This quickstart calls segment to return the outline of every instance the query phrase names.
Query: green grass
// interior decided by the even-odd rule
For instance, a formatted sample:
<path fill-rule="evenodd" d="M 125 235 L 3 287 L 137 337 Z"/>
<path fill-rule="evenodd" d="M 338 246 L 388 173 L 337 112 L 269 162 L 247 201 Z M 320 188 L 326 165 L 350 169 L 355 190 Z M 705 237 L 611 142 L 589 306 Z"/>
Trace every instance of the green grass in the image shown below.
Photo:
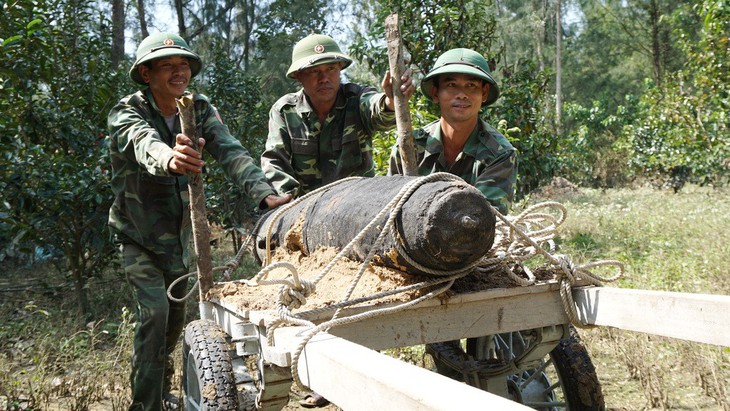
<path fill-rule="evenodd" d="M 727 258 L 730 254 L 730 198 L 727 191 L 693 186 L 688 186 L 678 194 L 647 189 L 598 191 L 583 189 L 582 194 L 564 199 L 563 203 L 569 210 L 568 218 L 563 227 L 561 238 L 562 252 L 583 260 L 590 260 L 608 258 L 621 260 L 626 264 L 627 275 L 619 284 L 624 287 L 687 292 L 728 294 L 730 287 Z"/>
<path fill-rule="evenodd" d="M 730 252 L 730 196 L 728 190 L 687 185 L 680 193 L 653 190 L 649 188 L 599 191 L 582 188 L 578 194 L 557 198 L 570 212 L 559 237 L 560 251 L 580 263 L 604 259 L 619 259 L 626 265 L 625 276 L 615 286 L 630 288 L 697 293 L 730 295 L 730 269 L 728 263 Z M 730 410 L 730 348 L 682 341 L 606 328 L 581 331 L 602 382 L 608 408 Z"/>

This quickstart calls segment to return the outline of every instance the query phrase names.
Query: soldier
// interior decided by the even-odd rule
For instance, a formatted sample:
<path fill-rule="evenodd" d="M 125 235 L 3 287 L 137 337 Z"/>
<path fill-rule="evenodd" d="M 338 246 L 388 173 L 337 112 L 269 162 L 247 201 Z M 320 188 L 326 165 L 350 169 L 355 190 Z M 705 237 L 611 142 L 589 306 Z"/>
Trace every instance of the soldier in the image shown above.
<path fill-rule="evenodd" d="M 499 96 L 498 85 L 491 75 L 486 59 L 480 54 L 470 49 L 458 48 L 443 53 L 421 83 L 421 92 L 439 106 L 441 114 L 439 120 L 413 131 L 418 154 L 418 171 L 421 176 L 437 172 L 446 172 L 457 175 L 481 191 L 491 204 L 503 214 L 507 214 L 514 196 L 517 170 L 516 151 L 505 137 L 479 117 L 480 108 L 493 104 Z M 397 147 L 393 148 L 390 160 L 389 175 L 404 173 Z"/>
<path fill-rule="evenodd" d="M 169 33 L 158 33 L 145 38 L 137 48 L 136 59 L 129 73 L 132 80 L 146 87 L 124 98 L 110 111 L 108 118 L 112 172 L 111 184 L 115 197 L 109 216 L 109 225 L 121 247 L 124 269 L 137 301 L 137 314 L 131 375 L 132 401 L 129 410 L 179 409 L 178 399 L 170 393 L 172 372 L 171 354 L 184 327 L 185 304 L 168 300 L 166 292 L 172 282 L 188 272 L 191 265 L 190 241 L 192 233 L 186 173 L 201 173 L 204 163 L 202 155 L 192 148 L 192 141 L 182 133 L 175 100 L 185 93 L 190 79 L 200 72 L 203 63 L 180 36 Z M 196 123 L 203 133 L 199 143 L 224 169 L 228 176 L 262 208 L 274 207 L 290 200 L 290 196 L 282 197 L 277 195 L 245 148 L 230 133 L 217 111 L 205 96 L 196 94 L 194 98 Z M 179 282 L 171 292 L 178 299 L 185 295 L 186 282 Z"/>
<path fill-rule="evenodd" d="M 302 90 L 285 95 L 276 102 L 270 110 L 269 133 L 265 150 L 261 158 L 262 169 L 279 193 L 290 193 L 296 197 L 337 180 L 350 176 L 373 176 L 375 172 L 372 151 L 372 136 L 377 131 L 385 131 L 396 127 L 391 76 L 387 71 L 381 84 L 385 92 L 378 93 L 372 88 L 350 83 L 341 84 L 340 72 L 352 63 L 352 59 L 343 53 L 331 37 L 319 34 L 312 34 L 299 41 L 293 48 L 291 65 L 287 72 L 287 77 L 297 80 L 302 86 Z M 408 99 L 415 91 L 408 71 L 402 77 L 401 90 Z"/>

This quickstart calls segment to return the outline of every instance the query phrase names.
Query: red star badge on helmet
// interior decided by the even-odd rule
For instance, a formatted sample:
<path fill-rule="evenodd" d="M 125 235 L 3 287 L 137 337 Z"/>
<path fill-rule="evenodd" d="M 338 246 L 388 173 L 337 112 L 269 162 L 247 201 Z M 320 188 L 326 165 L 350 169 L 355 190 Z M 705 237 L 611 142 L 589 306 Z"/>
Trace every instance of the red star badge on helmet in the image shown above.
<path fill-rule="evenodd" d="M 164 45 L 169 46 L 174 45 L 174 41 L 172 39 L 168 38 L 164 40 Z"/>
<path fill-rule="evenodd" d="M 314 51 L 317 53 L 323 53 L 325 51 L 325 47 L 321 44 L 317 44 L 314 48 Z"/>

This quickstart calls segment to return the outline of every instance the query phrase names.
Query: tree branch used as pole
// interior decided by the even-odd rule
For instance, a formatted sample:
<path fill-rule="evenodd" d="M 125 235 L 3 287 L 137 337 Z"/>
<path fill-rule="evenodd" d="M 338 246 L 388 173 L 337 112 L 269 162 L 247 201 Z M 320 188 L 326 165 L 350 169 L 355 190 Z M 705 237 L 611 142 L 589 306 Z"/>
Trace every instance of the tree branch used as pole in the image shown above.
<path fill-rule="evenodd" d="M 389 64 L 392 82 L 399 151 L 405 175 L 412 176 L 418 176 L 418 171 L 417 158 L 408 101 L 400 89 L 402 83 L 401 78 L 405 70 L 404 65 L 402 49 L 402 44 L 399 27 L 399 18 L 397 12 L 388 16 L 385 21 L 385 27 Z"/>
<path fill-rule="evenodd" d="M 199 288 L 200 302 L 207 301 L 207 293 L 213 287 L 212 264 L 210 246 L 210 231 L 206 215 L 205 204 L 205 197 L 202 174 L 198 173 L 188 174 L 188 187 L 190 198 L 190 204 L 195 253 L 197 257 L 197 268 Z M 200 137 L 197 132 L 192 95 L 187 95 L 175 100 L 179 111 L 182 129 L 182 133 L 191 139 L 195 150 L 200 151 L 198 141 Z"/>

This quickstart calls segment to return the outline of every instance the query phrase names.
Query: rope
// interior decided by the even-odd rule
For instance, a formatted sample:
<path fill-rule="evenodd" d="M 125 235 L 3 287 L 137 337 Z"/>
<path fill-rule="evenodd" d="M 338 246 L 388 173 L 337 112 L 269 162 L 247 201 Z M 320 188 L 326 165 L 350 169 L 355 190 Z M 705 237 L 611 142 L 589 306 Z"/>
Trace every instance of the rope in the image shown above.
<path fill-rule="evenodd" d="M 553 266 L 559 269 L 555 275 L 559 283 L 559 289 L 564 309 L 571 323 L 579 328 L 587 328 L 591 326 L 579 319 L 575 302 L 572 296 L 572 288 L 580 278 L 594 285 L 600 285 L 604 282 L 613 282 L 624 275 L 624 266 L 622 262 L 615 260 L 602 260 L 576 266 L 568 256 L 561 254 L 550 254 L 554 249 L 554 237 L 557 233 L 558 226 L 564 222 L 567 211 L 564 206 L 556 202 L 545 202 L 530 207 L 511 220 L 498 212 L 495 208 L 490 205 L 492 210 L 500 221 L 501 225 L 498 230 L 502 235 L 504 239 L 510 239 L 507 252 L 498 253 L 495 257 L 482 259 L 483 265 L 500 266 L 514 280 L 522 286 L 534 284 L 535 280 L 528 267 L 521 263 L 539 254 Z M 614 266 L 618 268 L 618 273 L 610 277 L 603 277 L 595 274 L 588 269 L 601 266 Z M 559 211 L 558 217 L 545 213 L 534 213 L 536 209 L 553 207 Z M 520 277 L 509 267 L 510 262 L 529 275 L 527 280 Z M 519 229 L 518 224 L 523 224 L 525 229 Z M 531 226 L 538 226 L 536 230 L 530 230 Z M 503 248 L 506 243 L 503 242 L 498 245 Z M 548 244 L 548 251 L 542 246 Z M 498 249 L 495 245 L 492 250 Z"/>

